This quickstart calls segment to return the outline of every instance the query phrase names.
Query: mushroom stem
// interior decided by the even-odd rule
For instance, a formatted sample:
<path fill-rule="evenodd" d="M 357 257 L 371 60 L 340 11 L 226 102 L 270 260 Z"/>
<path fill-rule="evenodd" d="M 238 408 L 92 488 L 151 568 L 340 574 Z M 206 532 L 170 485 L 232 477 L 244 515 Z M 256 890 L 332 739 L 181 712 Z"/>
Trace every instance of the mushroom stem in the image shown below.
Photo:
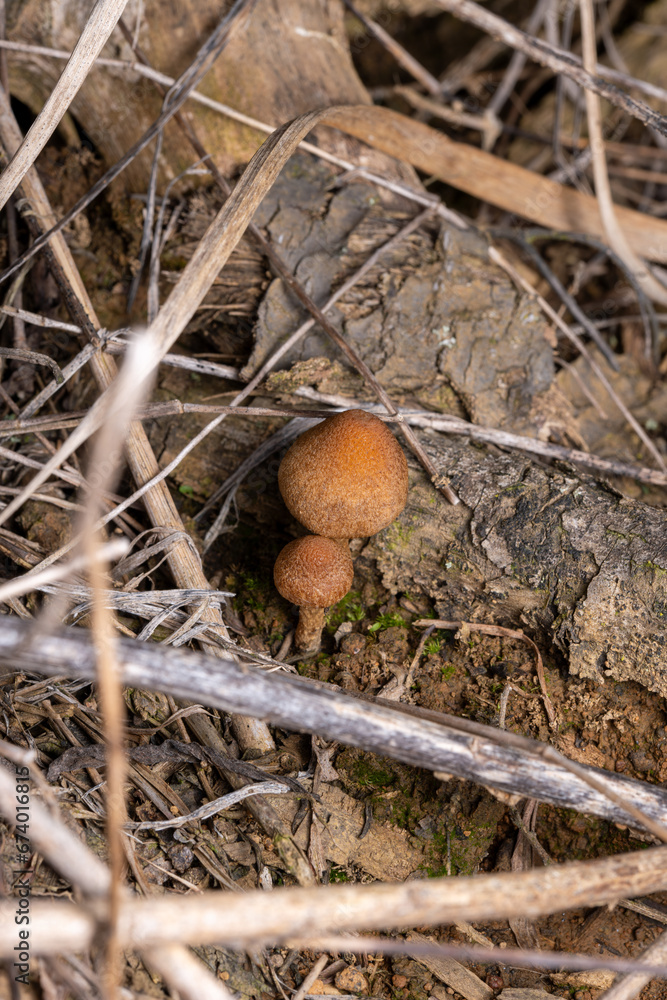
<path fill-rule="evenodd" d="M 295 634 L 295 646 L 301 651 L 312 651 L 319 648 L 325 620 L 324 608 L 301 606 L 299 610 L 299 620 Z"/>

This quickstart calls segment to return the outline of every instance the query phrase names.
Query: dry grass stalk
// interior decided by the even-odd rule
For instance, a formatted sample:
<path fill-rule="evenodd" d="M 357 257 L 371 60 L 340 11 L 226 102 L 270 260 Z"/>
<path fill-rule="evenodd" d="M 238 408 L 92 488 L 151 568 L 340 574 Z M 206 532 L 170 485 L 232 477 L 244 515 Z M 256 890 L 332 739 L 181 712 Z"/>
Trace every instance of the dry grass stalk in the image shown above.
<path fill-rule="evenodd" d="M 86 908 L 98 926 L 104 927 L 107 913 L 106 900 L 111 887 L 110 871 L 60 819 L 33 796 L 30 809 L 30 835 L 32 845 L 62 877 L 80 890 L 86 900 Z M 229 993 L 181 943 L 170 943 L 153 948 L 146 948 L 144 958 L 187 1000 L 198 1000 L 202 997 L 212 1000 L 229 1000 Z M 15 783 L 4 767 L 0 765 L 0 812 L 10 825 L 15 821 Z M 68 935 L 63 938 L 61 953 L 81 951 L 77 938 Z M 1 752 L 17 762 L 19 758 L 12 752 L 13 748 L 3 743 L 0 747 Z M 29 756 L 20 751 L 23 756 L 21 763 L 29 763 Z M 32 768 L 33 774 L 41 776 L 39 769 Z"/>
<path fill-rule="evenodd" d="M 599 95 L 588 86 L 584 90 L 596 193 L 605 234 L 610 246 L 625 263 L 648 297 L 663 305 L 667 305 L 667 288 L 657 281 L 631 247 L 619 222 L 612 197 L 606 162 L 600 102 Z M 597 59 L 597 44 L 592 0 L 580 0 L 580 5 L 583 63 L 586 72 L 592 74 L 595 70 Z"/>
<path fill-rule="evenodd" d="M 96 653 L 98 686 L 102 708 L 106 744 L 108 748 L 106 779 L 107 840 L 110 866 L 108 912 L 104 930 L 105 954 L 104 981 L 106 993 L 111 1000 L 115 997 L 121 973 L 121 952 L 117 942 L 117 925 L 124 882 L 124 851 L 122 839 L 126 815 L 124 788 L 126 775 L 124 717 L 124 701 L 115 648 L 115 631 L 111 615 L 104 600 L 105 576 L 99 555 L 100 545 L 95 528 L 103 492 L 111 488 L 118 478 L 123 456 L 116 443 L 125 439 L 135 412 L 145 400 L 152 385 L 152 373 L 154 369 L 153 346 L 147 337 L 140 336 L 131 347 L 122 370 L 111 389 L 101 431 L 96 440 L 89 471 L 89 479 L 93 486 L 87 499 L 86 512 L 83 520 L 81 546 L 87 557 L 93 597 L 91 632 Z"/>
<path fill-rule="evenodd" d="M 54 329 L 58 329 L 74 333 L 80 333 L 81 329 L 77 326 L 55 319 L 37 314 L 29 310 L 21 309 L 8 305 L 4 305 L 0 307 L 0 312 L 13 317 L 17 317 L 34 325 Z M 50 364 L 54 364 L 53 359 L 49 359 Z"/>
<path fill-rule="evenodd" d="M 440 132 L 382 108 L 374 108 L 376 126 L 381 125 L 386 135 L 379 136 L 371 124 L 366 131 L 348 129 L 344 123 L 335 124 L 344 131 L 349 131 L 373 146 L 409 162 L 446 183 L 505 210 L 533 220 L 547 228 L 585 232 L 605 237 L 595 199 L 471 146 L 450 140 Z M 634 251 L 653 259 L 667 263 L 664 241 L 667 229 L 663 221 L 626 208 L 618 208 L 618 216 Z M 270 134 L 274 131 L 273 127 L 216 102 L 207 100 L 207 106 L 237 121 Z M 382 179 L 362 170 L 358 175 L 407 197 L 429 204 L 433 203 L 400 185 Z M 356 169 L 352 165 L 302 141 L 299 147 L 347 170 Z M 445 216 L 457 226 L 461 223 L 454 212 Z M 658 243 L 661 234 L 663 243 Z"/>
<path fill-rule="evenodd" d="M 6 602 L 9 598 L 19 596 L 44 586 L 61 581 L 71 575 L 78 573 L 89 565 L 89 555 L 81 555 L 74 558 L 67 564 L 47 569 L 30 577 L 16 577 L 0 586 L 0 602 Z M 125 539 L 115 539 L 106 545 L 100 547 L 94 555 L 94 561 L 106 562 L 115 561 L 127 553 L 129 549 L 129 542 Z M 45 501 L 52 498 L 44 497 Z"/>
<path fill-rule="evenodd" d="M 528 948 L 494 947 L 489 939 L 480 942 L 481 947 L 415 941 L 366 935 L 362 937 L 346 935 L 327 934 L 313 938 L 290 939 L 288 946 L 316 949 L 326 948 L 331 951 L 348 951 L 354 954 L 407 955 L 419 960 L 424 964 L 440 965 L 443 958 L 449 964 L 453 957 L 481 964 L 489 963 L 507 967 L 553 970 L 606 970 L 617 973 L 646 975 L 647 970 L 642 967 L 641 960 L 621 959 L 610 956 L 594 956 L 580 954 L 553 952 Z M 651 977 L 664 977 L 667 973 L 667 964 L 654 962 L 650 967 Z M 457 922 L 456 926 L 464 934 L 468 927 L 474 935 L 474 928 L 464 922 Z M 463 988 L 463 982 L 459 977 L 459 986 Z M 540 998 L 543 991 L 539 990 Z"/>
<path fill-rule="evenodd" d="M 139 379 L 136 388 L 142 401 L 152 381 L 152 377 L 157 361 L 157 345 L 151 343 L 150 336 L 142 336 L 140 343 L 142 349 L 140 355 L 135 345 L 135 358 L 124 365 L 123 374 L 112 385 L 111 391 L 99 398 L 67 440 L 51 457 L 21 493 L 10 502 L 0 514 L 0 524 L 9 519 L 50 475 L 96 431 L 103 427 L 101 438 L 105 446 L 100 458 L 106 471 L 105 478 L 111 478 L 122 461 L 122 453 L 117 443 L 125 439 L 125 430 L 130 430 L 126 415 L 134 412 L 133 398 L 134 390 L 133 379 Z M 106 492 L 105 486 L 100 486 L 101 491 Z"/>
<path fill-rule="evenodd" d="M 355 6 L 350 0 L 344 0 L 345 5 L 370 33 L 375 36 L 383 47 L 391 53 L 400 66 L 404 69 L 432 95 L 438 99 L 442 96 L 442 86 L 437 78 L 436 78 L 380 25 L 360 11 Z"/>

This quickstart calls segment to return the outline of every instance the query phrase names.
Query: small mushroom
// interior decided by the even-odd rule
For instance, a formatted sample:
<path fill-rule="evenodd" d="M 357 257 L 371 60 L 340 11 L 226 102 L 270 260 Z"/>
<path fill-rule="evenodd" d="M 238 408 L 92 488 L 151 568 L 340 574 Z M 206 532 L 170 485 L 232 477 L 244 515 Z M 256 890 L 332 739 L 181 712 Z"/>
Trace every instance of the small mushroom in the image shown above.
<path fill-rule="evenodd" d="M 324 620 L 324 609 L 342 599 L 351 587 L 354 573 L 352 559 L 346 542 L 335 540 L 317 535 L 309 535 L 296 539 L 285 546 L 278 555 L 274 569 L 274 582 L 280 594 L 287 600 L 299 606 L 299 621 L 295 635 L 295 646 L 302 651 L 315 649 L 319 646 Z"/>
<path fill-rule="evenodd" d="M 288 450 L 281 463 L 278 474 L 279 488 L 288 509 L 309 531 L 332 538 L 367 537 L 388 526 L 403 510 L 407 499 L 408 473 L 406 457 L 391 430 L 377 417 L 362 410 L 348 410 L 330 417 L 301 435 Z"/>

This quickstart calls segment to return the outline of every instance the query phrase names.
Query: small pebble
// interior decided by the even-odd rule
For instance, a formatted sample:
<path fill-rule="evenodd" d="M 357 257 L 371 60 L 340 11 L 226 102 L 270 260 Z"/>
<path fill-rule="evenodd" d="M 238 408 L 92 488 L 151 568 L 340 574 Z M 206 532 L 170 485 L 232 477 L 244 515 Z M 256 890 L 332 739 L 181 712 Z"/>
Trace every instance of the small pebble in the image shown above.
<path fill-rule="evenodd" d="M 343 637 L 340 642 L 340 648 L 341 652 L 353 655 L 357 655 L 365 649 L 367 642 L 366 637 L 356 633 Z"/>
<path fill-rule="evenodd" d="M 340 991 L 334 986 L 328 983 L 325 984 L 322 980 L 318 978 L 312 984 L 308 993 L 319 996 L 340 996 Z"/>
<path fill-rule="evenodd" d="M 407 985 L 408 981 L 406 976 L 400 974 L 392 975 L 392 984 L 395 988 L 400 989 L 404 989 Z"/>
<path fill-rule="evenodd" d="M 493 990 L 498 990 L 503 988 L 504 984 L 502 977 L 497 974 L 490 973 L 492 974 L 487 975 L 486 980 L 487 985 Z"/>
<path fill-rule="evenodd" d="M 339 971 L 335 977 L 335 984 L 338 989 L 346 993 L 359 993 L 368 994 L 369 987 L 367 978 L 360 970 L 353 966 L 349 966 Z"/>

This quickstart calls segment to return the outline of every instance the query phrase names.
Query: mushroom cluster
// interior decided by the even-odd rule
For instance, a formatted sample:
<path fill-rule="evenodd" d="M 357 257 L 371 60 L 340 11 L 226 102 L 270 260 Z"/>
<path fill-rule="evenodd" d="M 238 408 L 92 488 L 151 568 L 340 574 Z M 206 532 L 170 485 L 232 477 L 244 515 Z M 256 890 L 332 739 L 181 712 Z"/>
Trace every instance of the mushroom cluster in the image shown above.
<path fill-rule="evenodd" d="M 305 651 L 318 648 L 324 621 L 324 609 L 342 599 L 352 585 L 353 567 L 348 544 L 350 539 L 372 535 L 386 527 L 401 513 L 407 500 L 408 474 L 406 458 L 396 439 L 384 422 L 362 410 L 348 410 L 326 419 L 300 436 L 284 456 L 278 472 L 279 488 L 288 509 L 312 534 L 289 543 L 279 554 L 274 571 L 275 584 L 280 594 L 300 607 L 300 618 L 295 637 L 296 648 Z"/>

